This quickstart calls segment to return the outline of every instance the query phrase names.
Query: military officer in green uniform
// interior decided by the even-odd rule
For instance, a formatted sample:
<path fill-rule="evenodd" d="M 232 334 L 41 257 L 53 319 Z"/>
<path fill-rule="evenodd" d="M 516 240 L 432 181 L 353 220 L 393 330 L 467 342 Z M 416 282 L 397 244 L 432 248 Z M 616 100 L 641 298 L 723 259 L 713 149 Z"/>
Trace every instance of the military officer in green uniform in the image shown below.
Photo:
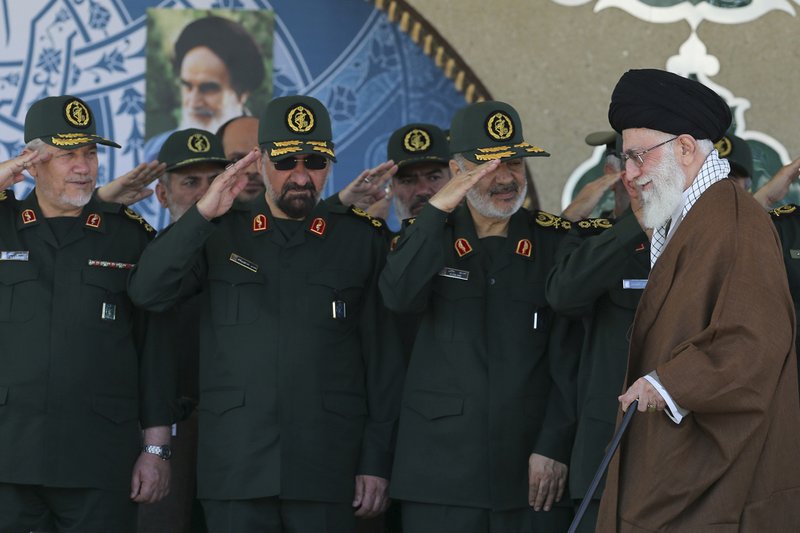
<path fill-rule="evenodd" d="M 26 147 L 17 161 L 33 176 L 36 186 L 26 199 L 18 200 L 7 187 L 19 178 L 19 167 L 0 184 L 0 334 L 4 338 L 0 361 L 0 531 L 25 532 L 40 526 L 42 517 L 50 516 L 50 530 L 87 532 L 128 532 L 136 530 L 136 503 L 157 501 L 167 493 L 169 480 L 169 402 L 159 376 L 162 352 L 149 335 L 146 315 L 133 307 L 126 292 L 126 279 L 154 231 L 139 215 L 118 204 L 103 203 L 92 196 L 98 172 L 97 145 L 120 146 L 97 135 L 93 114 L 85 102 L 73 96 L 47 97 L 34 103 L 26 115 L 24 130 Z"/>
<path fill-rule="evenodd" d="M 568 510 L 554 504 L 564 490 L 572 431 L 575 358 L 552 348 L 555 317 L 544 297 L 544 283 L 558 244 L 570 223 L 545 212 L 532 213 L 521 207 L 527 193 L 523 158 L 549 155 L 542 149 L 525 142 L 518 114 L 509 104 L 491 101 L 471 105 L 456 113 L 451 124 L 452 177 L 407 224 L 381 276 L 380 285 L 385 304 L 393 311 L 423 313 L 405 384 L 391 494 L 402 501 L 403 530 L 411 533 L 564 531 L 569 524 Z"/>
<path fill-rule="evenodd" d="M 318 201 L 335 156 L 329 115 L 320 101 L 303 95 L 272 99 L 259 122 L 260 166 L 267 190 L 266 195 L 246 205 L 233 202 L 247 181 L 244 171 L 259 155 L 256 149 L 218 176 L 201 199 L 152 243 L 131 275 L 130 290 L 134 301 L 147 308 L 163 310 L 197 292 L 204 294 L 201 329 L 198 474 L 198 487 L 210 532 L 352 531 L 356 516 L 372 516 L 385 509 L 403 370 L 396 331 L 381 303 L 376 280 L 385 261 L 386 246 L 381 234 L 382 222 L 359 210 Z"/>

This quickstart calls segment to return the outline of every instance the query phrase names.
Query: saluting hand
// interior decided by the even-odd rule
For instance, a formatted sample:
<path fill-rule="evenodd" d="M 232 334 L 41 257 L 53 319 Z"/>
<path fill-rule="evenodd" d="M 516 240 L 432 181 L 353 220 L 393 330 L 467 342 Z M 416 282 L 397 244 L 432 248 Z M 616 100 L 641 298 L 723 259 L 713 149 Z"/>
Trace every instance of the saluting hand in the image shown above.
<path fill-rule="evenodd" d="M 500 160 L 493 160 L 482 164 L 466 172 L 457 172 L 435 195 L 430 198 L 429 203 L 438 209 L 447 212 L 451 212 L 459 205 L 466 195 L 469 190 L 479 181 L 497 168 L 500 164 Z"/>
<path fill-rule="evenodd" d="M 43 154 L 38 151 L 28 151 L 16 157 L 0 163 L 0 191 L 8 188 L 15 184 L 24 180 L 23 171 L 27 170 L 32 164 L 38 161 L 45 162 L 51 158 L 51 154 Z"/>
<path fill-rule="evenodd" d="M 166 164 L 153 161 L 149 163 L 141 163 L 124 175 L 120 176 L 99 188 L 97 192 L 98 198 L 104 201 L 120 203 L 126 205 L 131 205 L 152 195 L 154 191 L 148 186 L 165 172 Z"/>
<path fill-rule="evenodd" d="M 563 212 L 561 216 L 573 222 L 588 218 L 603 196 L 612 186 L 620 180 L 622 172 L 616 172 L 604 175 L 588 183 L 582 188 Z"/>
<path fill-rule="evenodd" d="M 235 163 L 226 168 L 222 173 L 215 177 L 209 188 L 196 204 L 199 212 L 206 220 L 211 220 L 220 216 L 228 211 L 239 193 L 247 184 L 248 177 L 244 170 L 260 157 L 259 148 L 254 148 L 248 154 Z"/>
<path fill-rule="evenodd" d="M 386 196 L 386 184 L 397 171 L 398 167 L 391 159 L 371 169 L 365 170 L 342 190 L 339 193 L 339 200 L 346 206 L 353 205 L 365 210 Z"/>

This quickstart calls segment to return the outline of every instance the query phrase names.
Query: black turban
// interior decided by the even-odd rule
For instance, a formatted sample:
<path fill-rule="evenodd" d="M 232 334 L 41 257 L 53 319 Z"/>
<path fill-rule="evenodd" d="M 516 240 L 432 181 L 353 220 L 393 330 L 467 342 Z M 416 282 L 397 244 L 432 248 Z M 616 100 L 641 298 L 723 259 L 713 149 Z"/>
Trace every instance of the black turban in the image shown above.
<path fill-rule="evenodd" d="M 629 70 L 621 77 L 612 94 L 608 115 L 612 128 L 619 133 L 628 128 L 644 128 L 656 130 L 675 135 L 688 134 L 697 139 L 709 139 L 715 142 L 719 141 L 730 126 L 732 118 L 729 106 L 717 93 L 697 81 L 691 80 L 669 72 L 653 69 Z"/>

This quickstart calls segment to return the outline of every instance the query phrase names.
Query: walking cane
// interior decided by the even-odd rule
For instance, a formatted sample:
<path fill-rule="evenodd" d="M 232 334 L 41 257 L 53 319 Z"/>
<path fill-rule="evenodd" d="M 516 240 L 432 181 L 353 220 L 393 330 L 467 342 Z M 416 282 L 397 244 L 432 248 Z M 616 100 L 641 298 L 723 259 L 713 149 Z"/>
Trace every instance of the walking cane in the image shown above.
<path fill-rule="evenodd" d="M 575 533 L 602 478 L 605 473 L 614 454 L 619 445 L 620 441 L 628 426 L 632 417 L 638 406 L 638 400 L 634 400 L 629 406 L 623 418 L 619 428 L 613 437 L 608 449 L 583 499 L 569 528 L 568 533 Z"/>

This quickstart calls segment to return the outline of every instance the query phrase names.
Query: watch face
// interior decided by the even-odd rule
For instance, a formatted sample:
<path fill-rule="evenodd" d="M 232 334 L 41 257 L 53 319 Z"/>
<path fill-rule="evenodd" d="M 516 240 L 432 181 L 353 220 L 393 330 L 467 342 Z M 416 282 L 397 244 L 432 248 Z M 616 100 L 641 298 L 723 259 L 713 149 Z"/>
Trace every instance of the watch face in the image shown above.
<path fill-rule="evenodd" d="M 166 460 L 170 459 L 172 454 L 171 447 L 169 446 L 162 446 L 161 449 L 160 457 L 165 460 Z"/>

